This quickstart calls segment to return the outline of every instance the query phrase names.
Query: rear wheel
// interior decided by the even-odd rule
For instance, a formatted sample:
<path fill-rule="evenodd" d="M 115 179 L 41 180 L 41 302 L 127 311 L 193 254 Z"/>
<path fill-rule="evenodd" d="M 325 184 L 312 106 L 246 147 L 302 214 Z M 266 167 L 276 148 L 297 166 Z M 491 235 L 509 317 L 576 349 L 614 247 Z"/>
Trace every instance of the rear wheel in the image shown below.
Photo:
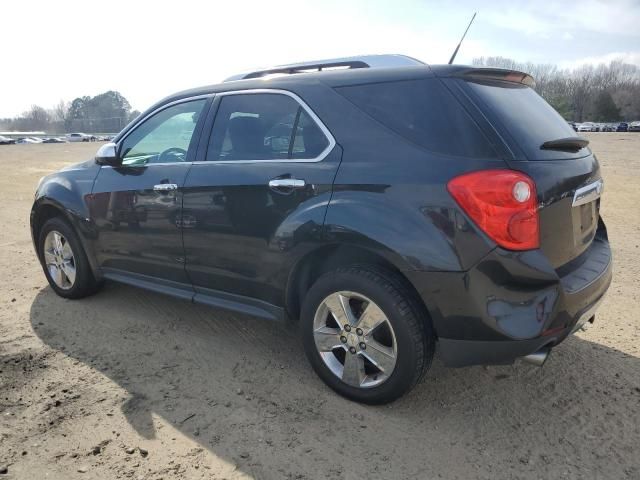
<path fill-rule="evenodd" d="M 342 395 L 353 400 L 373 404 L 387 403 L 396 399 L 412 388 L 430 365 L 434 348 L 434 340 L 429 320 L 414 295 L 394 274 L 367 266 L 355 266 L 328 273 L 319 278 L 309 291 L 304 301 L 302 312 L 302 335 L 306 354 L 315 371 L 327 385 Z"/>
<path fill-rule="evenodd" d="M 39 236 L 39 254 L 45 275 L 51 287 L 59 296 L 72 299 L 85 297 L 96 292 L 101 285 L 94 277 L 78 236 L 68 223 L 59 217 L 49 219 L 42 227 Z"/>

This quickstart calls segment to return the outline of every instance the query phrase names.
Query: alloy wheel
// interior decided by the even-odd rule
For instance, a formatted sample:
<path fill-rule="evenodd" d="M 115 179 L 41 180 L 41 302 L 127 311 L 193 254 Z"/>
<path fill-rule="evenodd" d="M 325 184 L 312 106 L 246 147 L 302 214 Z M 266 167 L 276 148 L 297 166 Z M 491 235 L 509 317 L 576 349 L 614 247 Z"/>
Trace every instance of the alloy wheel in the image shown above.
<path fill-rule="evenodd" d="M 338 291 L 325 298 L 317 309 L 314 317 L 313 330 L 314 339 L 317 350 L 325 364 L 334 375 L 350 386 L 361 388 L 369 388 L 379 385 L 388 379 L 393 372 L 396 364 L 397 350 L 395 334 L 388 318 L 377 304 L 365 296 L 355 292 Z"/>
<path fill-rule="evenodd" d="M 65 290 L 71 289 L 75 283 L 76 275 L 76 264 L 73 251 L 67 239 L 58 231 L 52 230 L 46 235 L 44 243 L 44 258 L 45 264 L 51 278 L 58 287 Z"/>

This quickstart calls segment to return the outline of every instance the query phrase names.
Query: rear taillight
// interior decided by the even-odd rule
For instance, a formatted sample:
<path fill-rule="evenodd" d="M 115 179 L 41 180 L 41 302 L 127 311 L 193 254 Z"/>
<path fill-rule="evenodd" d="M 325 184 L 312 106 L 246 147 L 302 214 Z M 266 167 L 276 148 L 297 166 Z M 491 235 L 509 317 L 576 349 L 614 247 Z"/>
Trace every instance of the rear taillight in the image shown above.
<path fill-rule="evenodd" d="M 509 170 L 484 170 L 461 175 L 451 180 L 447 186 L 449 192 L 464 211 L 492 240 L 502 247 L 512 250 L 526 250 L 539 248 L 539 223 L 535 183 L 531 178 L 520 172 Z"/>

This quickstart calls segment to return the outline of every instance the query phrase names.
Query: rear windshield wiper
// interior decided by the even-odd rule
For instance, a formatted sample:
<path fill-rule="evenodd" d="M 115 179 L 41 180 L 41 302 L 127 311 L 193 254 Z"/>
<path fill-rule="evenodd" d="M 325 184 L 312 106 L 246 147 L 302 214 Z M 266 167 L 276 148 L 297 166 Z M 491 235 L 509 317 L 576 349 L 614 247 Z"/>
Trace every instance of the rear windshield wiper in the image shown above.
<path fill-rule="evenodd" d="M 544 150 L 561 150 L 565 151 L 576 152 L 585 147 L 590 143 L 587 139 L 580 137 L 569 137 L 548 141 L 543 143 L 540 148 Z"/>

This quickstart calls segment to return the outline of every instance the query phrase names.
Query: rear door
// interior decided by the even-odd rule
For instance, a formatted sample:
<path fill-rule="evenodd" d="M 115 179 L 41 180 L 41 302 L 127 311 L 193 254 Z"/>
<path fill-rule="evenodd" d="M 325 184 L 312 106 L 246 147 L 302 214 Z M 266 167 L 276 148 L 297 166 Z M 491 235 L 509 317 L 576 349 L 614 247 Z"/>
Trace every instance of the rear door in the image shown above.
<path fill-rule="evenodd" d="M 334 177 L 341 158 L 340 150 L 330 133 L 310 108 L 298 97 L 290 92 L 278 90 L 255 90 L 217 94 L 212 111 L 217 111 L 201 161 L 195 161 L 184 186 L 184 209 L 182 219 L 187 271 L 201 300 L 224 293 L 249 297 L 282 307 L 288 272 L 292 265 L 316 243 L 321 241 L 321 231 Z"/>
<path fill-rule="evenodd" d="M 511 168 L 521 171 L 533 178 L 536 184 L 539 207 L 541 248 L 553 266 L 557 268 L 576 258 L 591 245 L 599 225 L 599 211 L 602 180 L 599 165 L 595 157 L 587 147 L 581 147 L 576 141 L 576 133 L 556 111 L 530 87 L 518 82 L 484 78 L 474 78 L 473 74 L 462 80 L 456 80 L 458 86 L 477 104 L 505 141 L 512 153 L 512 157 L 508 162 Z M 551 141 L 568 139 L 564 145 L 554 146 Z"/>
<path fill-rule="evenodd" d="M 164 279 L 168 285 L 175 284 L 190 285 L 184 269 L 184 253 L 181 231 L 182 188 L 194 154 L 198 136 L 198 127 L 203 121 L 202 114 L 208 99 L 199 98 L 164 107 L 139 124 L 118 143 L 118 151 L 123 163 L 119 167 L 102 166 L 96 179 L 90 201 L 92 218 L 97 228 L 97 258 L 106 274 L 119 275 L 134 274 Z"/>

